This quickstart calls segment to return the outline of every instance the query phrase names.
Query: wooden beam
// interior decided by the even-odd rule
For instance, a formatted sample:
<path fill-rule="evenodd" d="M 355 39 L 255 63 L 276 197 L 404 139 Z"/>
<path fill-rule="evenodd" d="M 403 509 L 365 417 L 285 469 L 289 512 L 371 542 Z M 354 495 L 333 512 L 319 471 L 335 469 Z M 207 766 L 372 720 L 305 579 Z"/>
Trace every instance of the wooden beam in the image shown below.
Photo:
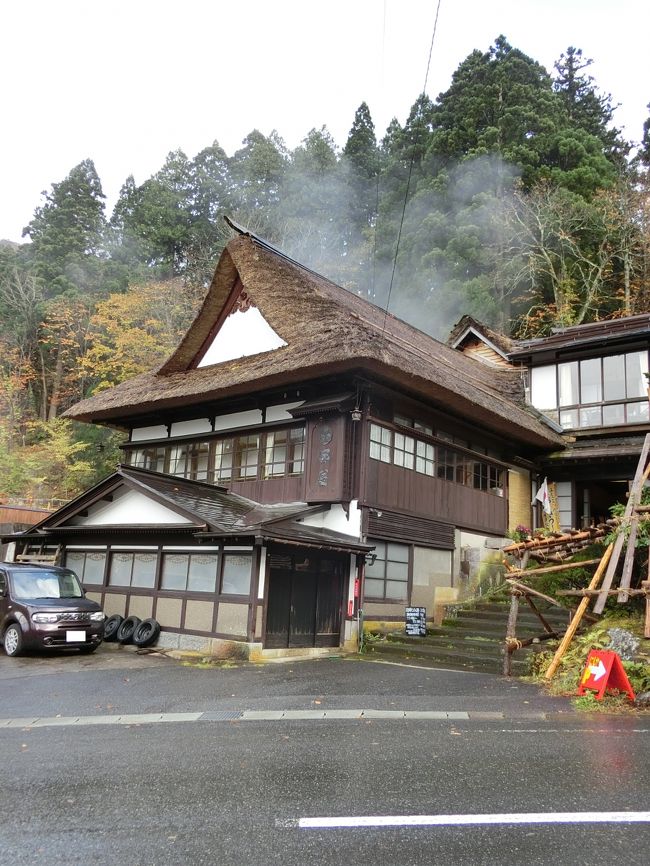
<path fill-rule="evenodd" d="M 591 590 L 587 588 L 582 589 L 566 590 L 561 590 L 556 593 L 560 596 L 587 596 L 591 597 L 602 594 L 603 590 L 599 589 Z M 627 594 L 631 596 L 646 595 L 645 590 L 637 589 L 627 589 Z M 616 587 L 615 589 L 605 590 L 608 596 L 617 594 L 619 591 Z"/>
<path fill-rule="evenodd" d="M 545 675 L 545 680 L 550 681 L 554 675 L 561 660 L 572 640 L 578 628 L 590 602 L 589 597 L 585 597 L 580 603 L 547 671 Z M 600 564 L 592 578 L 588 588 L 593 589 L 597 588 L 611 558 L 614 545 L 614 543 L 610 543 L 605 552 Z M 646 438 L 650 446 L 650 438 L 646 437 Z"/>
<path fill-rule="evenodd" d="M 503 672 L 505 676 L 511 676 L 511 671 L 512 653 L 516 644 L 516 625 L 519 603 L 519 591 L 513 588 L 511 590 L 511 602 L 507 625 L 504 654 Z"/>
<path fill-rule="evenodd" d="M 621 579 L 619 584 L 620 590 L 617 598 L 618 602 L 625 602 L 629 599 L 626 591 L 630 585 L 636 547 L 636 540 L 640 516 L 638 510 L 638 504 L 640 501 L 644 485 L 650 475 L 650 463 L 646 468 L 638 488 L 635 492 L 633 507 L 633 511 L 630 522 L 630 531 L 628 537 L 626 553 Z"/>
<path fill-rule="evenodd" d="M 525 595 L 526 600 L 530 607 L 537 616 L 545 629 L 547 633 L 556 633 L 552 627 L 537 607 L 529 593 Z"/>
<path fill-rule="evenodd" d="M 510 585 L 519 590 L 522 594 L 526 595 L 529 593 L 544 600 L 553 605 L 561 607 L 557 600 L 551 597 L 531 588 L 508 577 L 507 581 Z"/>
<path fill-rule="evenodd" d="M 521 577 L 535 577 L 541 574 L 553 573 L 578 568 L 600 564 L 601 558 L 596 559 L 586 560 L 574 563 L 568 563 L 556 566 L 552 566 L 523 570 L 511 570 L 508 572 L 509 576 L 514 578 Z"/>
<path fill-rule="evenodd" d="M 625 540 L 625 532 L 624 528 L 626 521 L 629 521 L 637 501 L 637 492 L 645 475 L 646 465 L 650 448 L 650 434 L 646 434 L 643 445 L 621 527 L 619 531 L 604 579 L 601 587 L 603 591 L 597 600 L 593 612 L 597 614 L 602 614 L 607 598 L 606 590 L 610 590 Z"/>

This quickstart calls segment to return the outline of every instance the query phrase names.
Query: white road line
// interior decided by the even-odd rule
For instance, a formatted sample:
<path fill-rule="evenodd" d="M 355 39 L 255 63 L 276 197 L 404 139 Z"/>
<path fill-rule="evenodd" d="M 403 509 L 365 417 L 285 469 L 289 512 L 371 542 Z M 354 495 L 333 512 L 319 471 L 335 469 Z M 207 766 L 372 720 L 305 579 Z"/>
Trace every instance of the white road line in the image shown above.
<path fill-rule="evenodd" d="M 650 823 L 650 811 L 622 812 L 610 811 L 608 812 L 570 812 L 437 815 L 367 816 L 302 817 L 295 822 L 290 819 L 276 822 L 276 826 L 309 829 L 383 827 L 426 826 L 495 825 L 548 824 L 609 823 Z"/>

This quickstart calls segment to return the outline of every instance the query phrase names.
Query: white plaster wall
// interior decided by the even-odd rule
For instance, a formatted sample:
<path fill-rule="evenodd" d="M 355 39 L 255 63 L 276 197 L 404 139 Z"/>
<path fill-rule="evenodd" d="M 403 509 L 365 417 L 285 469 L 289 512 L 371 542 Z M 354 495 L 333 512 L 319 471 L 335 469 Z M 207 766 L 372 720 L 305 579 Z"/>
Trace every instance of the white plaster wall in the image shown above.
<path fill-rule="evenodd" d="M 349 517 L 341 504 L 333 504 L 328 511 L 306 517 L 301 521 L 306 525 L 321 528 L 359 538 L 361 533 L 361 510 L 359 509 L 357 500 L 351 500 L 349 508 Z"/>
<path fill-rule="evenodd" d="M 263 546 L 261 550 L 260 567 L 258 590 L 258 599 L 263 600 L 264 596 L 266 576 L 266 562 L 267 548 Z"/>
<path fill-rule="evenodd" d="M 246 426 L 262 424 L 262 410 L 249 410 L 251 411 L 233 413 L 217 417 L 215 420 L 215 431 L 233 429 Z"/>
<path fill-rule="evenodd" d="M 73 521 L 77 525 L 117 525 L 124 524 L 128 525 L 137 524 L 191 524 L 191 521 L 169 508 L 150 499 L 137 491 L 127 491 L 115 501 L 95 506 L 87 517 L 78 517 Z"/>
<path fill-rule="evenodd" d="M 293 417 L 288 410 L 296 408 L 302 405 L 304 401 L 296 402 L 266 407 L 266 421 L 269 423 L 284 420 L 293 420 Z"/>
<path fill-rule="evenodd" d="M 157 425 L 148 427 L 134 428 L 131 432 L 131 441 L 135 442 L 156 439 L 165 438 L 168 436 L 167 427 L 164 425 Z"/>
<path fill-rule="evenodd" d="M 197 366 L 202 367 L 278 349 L 288 344 L 269 326 L 257 307 L 251 307 L 244 312 L 236 311 L 226 318 L 212 343 Z"/>
<path fill-rule="evenodd" d="M 66 551 L 76 550 L 93 551 L 97 550 L 102 551 L 107 550 L 106 545 L 90 545 L 80 544 L 78 545 L 66 544 Z"/>
<path fill-rule="evenodd" d="M 163 545 L 163 552 L 171 552 L 169 551 L 201 553 L 216 552 L 220 550 L 219 546 L 208 546 L 200 545 L 197 547 L 185 544 L 187 545 Z"/>
<path fill-rule="evenodd" d="M 173 437 L 178 436 L 199 434 L 204 433 L 208 433 L 212 431 L 212 425 L 210 420 L 206 418 L 201 418 L 187 421 L 176 422 L 171 425 L 170 435 Z"/>

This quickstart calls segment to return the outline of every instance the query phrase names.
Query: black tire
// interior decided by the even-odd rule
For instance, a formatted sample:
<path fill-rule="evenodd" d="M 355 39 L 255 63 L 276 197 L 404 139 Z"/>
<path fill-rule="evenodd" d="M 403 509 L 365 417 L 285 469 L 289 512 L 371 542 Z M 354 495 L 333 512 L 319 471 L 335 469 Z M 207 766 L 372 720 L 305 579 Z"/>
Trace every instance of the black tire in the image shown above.
<path fill-rule="evenodd" d="M 136 628 L 140 625 L 141 621 L 137 616 L 128 616 L 120 625 L 116 634 L 117 641 L 122 644 L 127 644 L 131 642 Z"/>
<path fill-rule="evenodd" d="M 111 642 L 117 640 L 117 632 L 125 618 L 118 614 L 117 614 L 109 617 L 106 620 L 104 624 L 104 640 Z"/>
<path fill-rule="evenodd" d="M 160 625 L 155 619 L 151 618 L 143 621 L 136 627 L 132 640 L 135 645 L 142 648 L 152 645 L 157 639 L 160 633 Z"/>
<path fill-rule="evenodd" d="M 16 623 L 11 623 L 5 631 L 3 639 L 4 650 L 7 656 L 14 657 L 21 655 L 23 648 L 23 637 L 21 627 Z"/>

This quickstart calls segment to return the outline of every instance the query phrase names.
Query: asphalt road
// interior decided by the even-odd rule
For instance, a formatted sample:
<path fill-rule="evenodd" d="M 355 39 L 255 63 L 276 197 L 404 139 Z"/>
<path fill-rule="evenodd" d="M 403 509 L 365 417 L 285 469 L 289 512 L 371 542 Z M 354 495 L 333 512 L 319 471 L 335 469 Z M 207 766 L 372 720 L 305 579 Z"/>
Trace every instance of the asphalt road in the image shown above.
<path fill-rule="evenodd" d="M 110 717 L 117 713 L 189 711 L 214 713 L 224 709 L 346 707 L 467 710 L 475 716 L 465 720 L 359 719 L 251 721 L 192 721 L 150 724 L 91 724 L 14 727 L 0 726 L 0 864 L 81 864 L 149 866 L 172 864 L 301 864 L 385 863 L 393 866 L 511 864 L 647 864 L 650 847 L 650 718 L 577 715 L 564 703 L 539 696 L 534 688 L 495 677 L 341 660 L 207 670 L 107 651 L 91 659 L 0 659 L 0 717 L 75 715 Z M 425 815 L 442 822 L 431 826 L 307 827 L 305 818 L 381 818 Z M 616 823 L 612 812 L 647 813 L 644 821 Z M 457 824 L 461 820 L 482 821 L 488 813 L 495 823 Z M 599 814 L 584 824 L 577 820 L 587 812 Z"/>

